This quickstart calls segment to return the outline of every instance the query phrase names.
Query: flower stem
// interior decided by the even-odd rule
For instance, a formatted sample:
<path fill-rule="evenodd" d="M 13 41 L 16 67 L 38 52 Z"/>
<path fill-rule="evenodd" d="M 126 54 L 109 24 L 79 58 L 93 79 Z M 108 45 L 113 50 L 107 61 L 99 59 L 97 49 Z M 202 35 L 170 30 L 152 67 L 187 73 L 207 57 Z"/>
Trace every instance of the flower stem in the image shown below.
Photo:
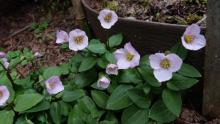
<path fill-rule="evenodd" d="M 1 61 L 0 64 L 2 66 L 6 73 L 6 75 L 12 84 L 13 87 L 14 82 L 10 74 L 10 73 L 9 69 L 5 68 L 5 67 Z"/>

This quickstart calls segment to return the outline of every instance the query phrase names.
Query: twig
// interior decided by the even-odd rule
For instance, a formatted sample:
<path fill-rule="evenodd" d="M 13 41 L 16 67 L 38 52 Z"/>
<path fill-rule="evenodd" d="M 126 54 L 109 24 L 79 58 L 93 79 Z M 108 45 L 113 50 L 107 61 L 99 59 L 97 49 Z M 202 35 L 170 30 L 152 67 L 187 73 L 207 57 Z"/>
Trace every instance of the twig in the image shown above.
<path fill-rule="evenodd" d="M 20 29 L 17 31 L 16 31 L 7 38 L 11 38 L 16 35 L 26 30 L 32 26 L 32 24 L 30 24 L 26 26 L 21 29 Z"/>
<path fill-rule="evenodd" d="M 207 17 L 205 14 L 202 19 L 197 22 L 196 24 L 198 24 L 198 25 L 205 21 Z"/>

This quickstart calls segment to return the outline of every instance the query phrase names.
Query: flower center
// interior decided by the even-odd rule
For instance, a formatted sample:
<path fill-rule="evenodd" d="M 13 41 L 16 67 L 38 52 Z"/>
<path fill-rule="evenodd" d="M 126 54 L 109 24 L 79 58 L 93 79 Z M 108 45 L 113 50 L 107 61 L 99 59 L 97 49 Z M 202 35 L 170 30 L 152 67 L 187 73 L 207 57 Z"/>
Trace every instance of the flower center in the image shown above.
<path fill-rule="evenodd" d="M 0 100 L 3 96 L 3 93 L 4 92 L 0 91 Z"/>
<path fill-rule="evenodd" d="M 192 35 L 185 35 L 184 38 L 186 43 L 189 44 L 194 40 L 194 36 Z"/>
<path fill-rule="evenodd" d="M 162 60 L 160 64 L 161 67 L 165 69 L 168 69 L 170 67 L 170 63 L 168 59 L 166 58 Z"/>
<path fill-rule="evenodd" d="M 135 56 L 130 53 L 128 51 L 125 56 L 128 61 L 132 61 L 132 60 L 134 57 Z"/>
<path fill-rule="evenodd" d="M 108 13 L 104 18 L 105 22 L 109 23 L 112 19 L 112 13 Z"/>
<path fill-rule="evenodd" d="M 56 87 L 56 83 L 54 82 L 50 82 L 49 84 L 49 88 L 52 89 L 54 89 Z"/>
<path fill-rule="evenodd" d="M 78 36 L 74 38 L 74 42 L 75 40 L 76 44 L 80 45 L 78 44 L 82 44 L 83 40 L 84 37 L 82 36 Z"/>

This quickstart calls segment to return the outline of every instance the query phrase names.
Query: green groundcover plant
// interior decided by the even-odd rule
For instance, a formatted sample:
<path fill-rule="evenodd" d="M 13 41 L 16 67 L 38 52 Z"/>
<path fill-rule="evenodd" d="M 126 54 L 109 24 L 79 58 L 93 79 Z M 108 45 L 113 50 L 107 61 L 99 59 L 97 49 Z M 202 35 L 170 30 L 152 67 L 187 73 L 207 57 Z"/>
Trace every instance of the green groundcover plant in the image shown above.
<path fill-rule="evenodd" d="M 57 31 L 57 38 L 56 43 L 69 45 L 69 49 L 78 52 L 69 61 L 58 66 L 48 67 L 43 67 L 22 78 L 19 75 L 15 67 L 19 64 L 23 66 L 33 62 L 36 58 L 41 56 L 40 52 L 33 55 L 27 48 L 22 51 L 11 51 L 7 53 L 0 52 L 1 65 L 0 70 L 0 124 L 30 124 L 34 123 L 39 124 L 49 124 L 53 123 L 58 124 L 64 123 L 73 124 L 137 124 L 168 123 L 173 121 L 181 114 L 182 102 L 181 94 L 199 81 L 197 78 L 201 77 L 199 71 L 192 66 L 183 62 L 187 56 L 187 49 L 192 50 L 198 50 L 204 47 L 206 43 L 204 36 L 200 34 L 200 28 L 195 23 L 187 28 L 181 39 L 183 43 L 179 43 L 164 53 L 157 53 L 149 55 L 145 55 L 141 57 L 137 50 L 132 45 L 132 43 L 125 43 L 124 47 L 120 48 L 123 42 L 123 34 L 118 34 L 111 36 L 105 44 L 96 39 L 89 40 L 84 31 L 76 29 L 68 33 L 64 31 Z M 109 29 L 117 22 L 118 18 L 113 11 L 105 9 L 101 11 L 98 18 L 103 28 Z"/>

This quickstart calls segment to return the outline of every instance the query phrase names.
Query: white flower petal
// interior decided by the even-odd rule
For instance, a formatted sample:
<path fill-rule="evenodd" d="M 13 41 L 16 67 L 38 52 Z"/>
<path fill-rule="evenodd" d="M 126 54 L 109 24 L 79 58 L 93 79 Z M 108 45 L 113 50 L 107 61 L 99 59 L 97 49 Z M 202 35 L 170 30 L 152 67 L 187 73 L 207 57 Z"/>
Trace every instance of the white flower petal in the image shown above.
<path fill-rule="evenodd" d="M 170 80 L 172 77 L 172 72 L 168 71 L 170 70 L 161 69 L 157 69 L 159 70 L 154 70 L 154 72 L 153 72 L 155 77 L 158 81 L 159 82 L 164 82 Z"/>
<path fill-rule="evenodd" d="M 85 49 L 88 45 L 88 38 L 85 32 L 79 29 L 76 29 L 72 31 L 69 33 L 69 49 L 75 51 L 81 50 Z M 75 38 L 78 37 L 79 37 L 79 36 L 83 38 L 82 41 L 82 43 L 78 44 L 75 42 Z"/>
<path fill-rule="evenodd" d="M 55 94 L 56 94 L 64 90 L 64 87 L 59 77 L 57 76 L 54 76 L 50 77 L 47 81 L 46 79 L 45 83 L 47 90 L 47 92 L 52 95 Z M 53 87 L 50 86 L 53 85 Z"/>
<path fill-rule="evenodd" d="M 102 27 L 106 29 L 110 29 L 118 20 L 118 17 L 116 13 L 115 12 L 108 9 L 104 9 L 100 11 L 99 14 L 98 18 L 100 22 Z M 110 12 L 112 14 L 112 18 L 111 18 L 110 22 L 107 22 L 104 20 L 105 16 L 109 14 Z"/>
<path fill-rule="evenodd" d="M 161 68 L 160 64 L 163 59 L 165 58 L 165 54 L 163 53 L 157 53 L 149 56 L 149 60 L 151 68 L 156 69 L 160 69 Z"/>
<path fill-rule="evenodd" d="M 100 78 L 97 82 L 97 86 L 98 88 L 107 89 L 110 84 L 110 80 L 106 77 L 104 76 Z"/>
<path fill-rule="evenodd" d="M 169 54 L 166 56 L 170 63 L 170 66 L 169 71 L 174 72 L 178 71 L 181 67 L 183 62 L 181 58 L 175 54 Z"/>
<path fill-rule="evenodd" d="M 66 32 L 62 30 L 56 32 L 56 38 L 57 36 L 56 42 L 57 44 L 61 44 L 67 42 L 68 42 L 69 37 L 67 32 Z"/>
<path fill-rule="evenodd" d="M 197 24 L 193 24 L 189 26 L 188 26 L 185 31 L 184 34 L 185 35 L 196 35 L 200 34 L 201 30 L 201 29 Z"/>
<path fill-rule="evenodd" d="M 0 85 L 0 91 L 2 94 L 2 96 L 0 98 L 0 106 L 4 106 L 9 98 L 10 97 L 10 93 L 7 87 L 2 85 L 1 87 Z"/>
<path fill-rule="evenodd" d="M 118 69 L 126 69 L 130 68 L 131 64 L 130 62 L 125 59 L 119 59 L 117 62 Z"/>
<path fill-rule="evenodd" d="M 118 66 L 115 64 L 108 64 L 106 68 L 106 73 L 110 75 L 118 75 Z"/>

